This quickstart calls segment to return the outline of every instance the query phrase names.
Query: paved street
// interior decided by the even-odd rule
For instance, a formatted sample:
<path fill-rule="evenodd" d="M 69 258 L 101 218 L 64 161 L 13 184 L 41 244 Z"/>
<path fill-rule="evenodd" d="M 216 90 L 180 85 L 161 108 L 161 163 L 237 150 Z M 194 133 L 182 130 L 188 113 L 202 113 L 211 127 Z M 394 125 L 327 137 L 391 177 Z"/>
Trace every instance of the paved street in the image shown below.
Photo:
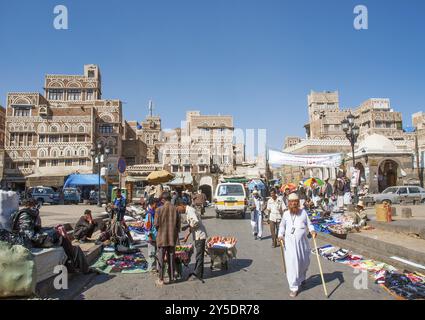
<path fill-rule="evenodd" d="M 42 206 L 40 210 L 40 214 L 42 221 L 42 225 L 46 227 L 51 227 L 55 226 L 59 224 L 67 224 L 65 223 L 75 224 L 86 209 L 90 209 L 92 212 L 94 218 L 101 216 L 105 213 L 105 208 L 94 205 L 85 205 L 81 204 L 77 205 L 49 205 L 47 204 Z"/>
<path fill-rule="evenodd" d="M 256 241 L 251 237 L 250 226 L 250 221 L 231 218 L 216 220 L 213 209 L 208 209 L 204 221 L 210 235 L 233 235 L 239 240 L 237 246 L 238 252 L 237 259 L 232 262 L 229 271 L 210 271 L 208 256 L 206 261 L 205 284 L 198 281 L 186 281 L 157 288 L 154 283 L 156 278 L 151 274 L 133 275 L 129 274 L 113 276 L 103 275 L 96 275 L 85 288 L 83 292 L 75 292 L 66 298 L 81 299 L 290 299 L 288 285 L 283 273 L 280 252 L 280 248 L 272 249 L 269 234 L 268 225 L 264 225 L 266 240 Z M 353 268 L 321 259 L 325 274 L 330 299 L 354 300 L 359 299 L 391 299 L 393 298 L 370 279 L 367 290 L 356 290 L 353 285 L 355 276 Z M 306 288 L 296 299 L 324 299 L 316 257 L 312 255 L 311 266 L 307 276 L 308 280 Z M 60 292 L 57 297 L 64 297 L 65 292 Z M 145 247 L 142 251 L 147 254 Z M 72 291 L 72 283 L 69 290 Z"/>

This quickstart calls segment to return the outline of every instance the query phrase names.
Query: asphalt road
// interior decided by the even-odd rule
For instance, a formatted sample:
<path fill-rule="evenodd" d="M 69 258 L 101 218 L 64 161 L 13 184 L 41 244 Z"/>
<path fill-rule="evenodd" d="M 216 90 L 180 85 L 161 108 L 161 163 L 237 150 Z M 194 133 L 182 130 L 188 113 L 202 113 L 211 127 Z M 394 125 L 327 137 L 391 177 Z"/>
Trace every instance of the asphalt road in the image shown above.
<path fill-rule="evenodd" d="M 240 299 L 245 300 L 270 299 L 275 300 L 290 299 L 287 280 L 282 270 L 282 264 L 280 248 L 271 248 L 270 232 L 267 225 L 263 225 L 265 238 L 261 241 L 252 239 L 249 219 L 243 220 L 239 218 L 216 219 L 214 209 L 208 209 L 204 221 L 209 235 L 234 236 L 238 239 L 237 248 L 238 252 L 237 259 L 233 260 L 228 271 L 210 270 L 210 259 L 206 256 L 205 263 L 205 284 L 197 280 L 180 282 L 159 288 L 155 286 L 156 277 L 151 273 L 141 274 L 98 275 L 91 276 L 91 280 L 84 288 L 67 295 L 67 298 L 80 299 L 180 299 Z M 374 283 L 373 279 L 368 278 L 367 289 L 355 289 L 355 279 L 362 275 L 355 273 L 351 267 L 321 259 L 326 283 L 330 299 L 351 300 L 358 300 L 362 299 L 373 300 L 393 299 L 385 290 Z M 310 267 L 307 276 L 307 287 L 294 299 L 325 299 L 316 257 L 312 254 Z M 59 298 L 65 298 L 65 292 L 58 293 Z M 184 276 L 188 275 L 190 270 L 184 270 Z M 143 247 L 143 253 L 147 256 L 147 249 Z M 85 276 L 81 276 L 78 281 L 83 281 Z M 194 267 L 194 260 L 190 266 Z M 324 245 L 318 241 L 318 245 Z"/>

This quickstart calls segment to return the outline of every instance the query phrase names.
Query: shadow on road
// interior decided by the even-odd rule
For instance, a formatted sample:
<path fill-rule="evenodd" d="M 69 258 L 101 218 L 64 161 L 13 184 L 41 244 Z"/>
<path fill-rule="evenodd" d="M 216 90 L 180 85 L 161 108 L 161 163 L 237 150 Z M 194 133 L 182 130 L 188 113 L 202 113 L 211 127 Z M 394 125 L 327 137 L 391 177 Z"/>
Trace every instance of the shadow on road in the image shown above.
<path fill-rule="evenodd" d="M 229 262 L 229 269 L 227 270 L 217 269 L 211 270 L 210 267 L 210 261 L 209 263 L 205 263 L 204 276 L 204 280 L 219 277 L 224 275 L 238 272 L 245 269 L 249 267 L 252 264 L 253 260 L 249 259 L 234 259 L 233 261 Z M 190 268 L 194 268 L 194 264 L 191 264 Z"/>
<path fill-rule="evenodd" d="M 345 282 L 343 274 L 340 270 L 332 273 L 325 273 L 324 275 L 325 283 L 329 283 L 336 279 L 339 281 L 338 285 L 328 294 L 328 298 Z M 318 275 L 313 275 L 309 277 L 306 281 L 306 283 L 303 288 L 302 291 L 306 291 L 313 288 L 317 286 L 322 286 L 322 282 L 320 274 L 316 274 Z"/>
<path fill-rule="evenodd" d="M 114 278 L 115 276 L 116 275 L 112 275 L 99 273 L 85 286 L 84 287 L 84 291 L 86 291 L 95 286 L 100 285 Z M 84 295 L 80 293 L 80 294 L 74 297 L 73 299 L 76 300 L 85 300 L 85 299 Z"/>

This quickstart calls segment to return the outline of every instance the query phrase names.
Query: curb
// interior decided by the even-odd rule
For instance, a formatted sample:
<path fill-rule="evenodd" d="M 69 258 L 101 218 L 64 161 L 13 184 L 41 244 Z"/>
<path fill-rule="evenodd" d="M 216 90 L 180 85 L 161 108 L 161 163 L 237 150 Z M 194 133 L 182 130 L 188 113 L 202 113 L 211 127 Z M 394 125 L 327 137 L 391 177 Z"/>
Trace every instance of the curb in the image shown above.
<path fill-rule="evenodd" d="M 403 222 L 399 221 L 395 221 L 391 223 L 372 221 L 368 221 L 368 225 L 369 225 L 379 230 L 403 234 L 407 235 L 412 234 L 417 234 L 421 239 L 425 240 L 425 223 L 419 224 L 409 224 L 407 221 L 405 225 L 397 223 L 404 223 L 404 220 Z"/>
<path fill-rule="evenodd" d="M 405 270 L 414 271 L 422 273 L 424 272 L 424 270 L 402 262 L 397 260 L 392 259 L 389 257 L 395 255 L 390 253 L 377 251 L 377 250 L 351 239 L 348 238 L 345 240 L 334 237 L 334 236 L 322 233 L 318 233 L 318 239 L 326 243 L 346 249 L 351 250 L 355 254 L 359 254 L 363 256 L 367 259 L 373 259 L 382 262 L 386 263 L 402 271 Z M 380 241 L 376 240 L 372 239 L 375 241 Z"/>

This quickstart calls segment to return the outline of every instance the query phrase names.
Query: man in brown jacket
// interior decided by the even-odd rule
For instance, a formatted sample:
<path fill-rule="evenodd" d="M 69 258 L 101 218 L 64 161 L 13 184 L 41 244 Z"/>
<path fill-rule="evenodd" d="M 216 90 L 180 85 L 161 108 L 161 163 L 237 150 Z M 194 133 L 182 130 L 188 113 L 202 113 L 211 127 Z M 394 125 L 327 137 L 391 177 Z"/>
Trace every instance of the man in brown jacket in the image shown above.
<path fill-rule="evenodd" d="M 163 204 L 157 211 L 155 215 L 154 224 L 157 230 L 157 238 L 156 238 L 158 250 L 159 266 L 159 278 L 157 281 L 157 285 L 164 285 L 164 271 L 163 269 L 165 256 L 168 264 L 169 283 L 174 282 L 175 258 L 175 247 L 179 238 L 179 233 L 181 225 L 180 215 L 178 214 L 175 206 L 171 204 L 171 194 L 165 191 L 161 196 Z"/>
<path fill-rule="evenodd" d="M 193 196 L 193 204 L 196 210 L 202 214 L 200 215 L 204 215 L 205 211 L 205 204 L 207 199 L 205 194 L 201 191 L 203 190 L 198 190 L 198 193 Z"/>

